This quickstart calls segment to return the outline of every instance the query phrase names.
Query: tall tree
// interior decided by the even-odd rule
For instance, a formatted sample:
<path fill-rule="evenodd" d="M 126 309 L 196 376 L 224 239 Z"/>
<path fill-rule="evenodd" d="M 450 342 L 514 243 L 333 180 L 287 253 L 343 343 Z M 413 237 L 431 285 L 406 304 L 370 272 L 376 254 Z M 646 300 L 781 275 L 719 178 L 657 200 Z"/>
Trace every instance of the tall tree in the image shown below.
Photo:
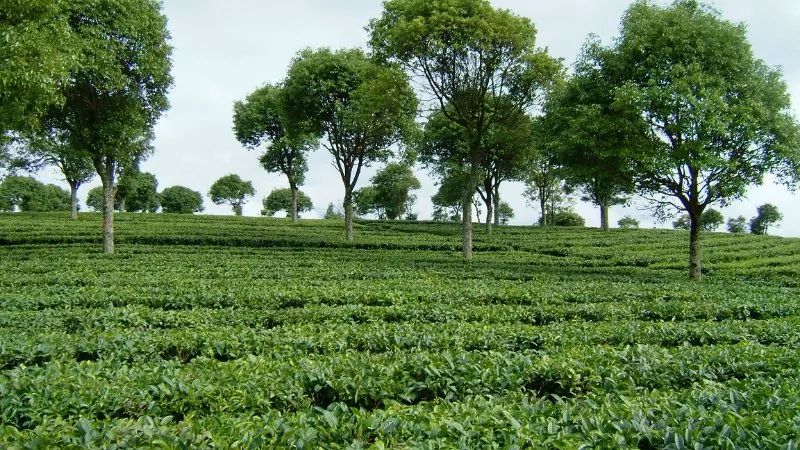
<path fill-rule="evenodd" d="M 33 167 L 52 166 L 59 168 L 70 188 L 71 210 L 71 219 L 78 219 L 78 191 L 80 187 L 94 177 L 95 171 L 92 161 L 87 153 L 73 147 L 67 131 L 54 127 L 46 127 L 43 131 L 34 134 L 25 140 L 25 153 L 33 162 Z"/>
<path fill-rule="evenodd" d="M 463 175 L 464 167 L 469 164 L 469 141 L 463 127 L 448 119 L 443 113 L 436 111 L 430 115 L 424 129 L 422 136 L 418 141 L 417 152 L 422 163 L 442 179 L 449 179 L 450 186 L 456 180 L 473 185 L 487 209 L 486 222 L 487 233 L 491 234 L 493 225 L 500 225 L 499 204 L 499 190 L 501 183 L 508 180 L 521 179 L 525 173 L 534 151 L 531 120 L 522 110 L 518 110 L 505 120 L 492 124 L 484 135 L 482 146 L 487 153 L 478 171 L 479 183 L 475 185 L 468 176 Z"/>
<path fill-rule="evenodd" d="M 371 214 L 375 214 L 379 220 L 386 220 L 385 206 L 377 201 L 377 194 L 375 186 L 369 185 L 356 190 L 353 194 L 354 210 L 355 214 L 359 216 L 363 216 Z"/>
<path fill-rule="evenodd" d="M 169 38 L 165 17 L 161 11 L 161 3 L 155 0 L 76 0 L 64 3 L 67 10 L 69 25 L 78 47 L 76 67 L 70 71 L 68 81 L 62 86 L 65 114 L 69 116 L 71 145 L 88 153 L 101 180 L 104 191 L 103 234 L 103 248 L 105 253 L 114 253 L 113 215 L 116 177 L 123 168 L 133 166 L 151 150 L 152 129 L 163 111 L 168 107 L 167 91 L 172 83 Z"/>
<path fill-rule="evenodd" d="M 609 210 L 611 206 L 625 204 L 634 191 L 635 185 L 633 168 L 628 156 L 643 145 L 647 145 L 645 124 L 635 116 L 636 109 L 620 107 L 614 101 L 612 80 L 607 78 L 601 67 L 593 63 L 592 52 L 599 48 L 594 38 L 590 38 L 576 64 L 575 73 L 561 89 L 554 90 L 546 105 L 543 125 L 548 128 L 554 145 L 555 157 L 569 186 L 579 189 L 584 194 L 582 199 L 598 206 L 600 210 L 601 230 L 609 231 Z"/>
<path fill-rule="evenodd" d="M 557 210 L 565 200 L 564 168 L 559 164 L 557 149 L 558 145 L 551 122 L 551 116 L 544 116 L 535 118 L 532 125 L 535 149 L 529 156 L 523 180 L 526 186 L 525 195 L 530 201 L 539 203 L 541 215 L 539 220 L 540 226 L 548 226 L 552 224 L 549 216 Z"/>
<path fill-rule="evenodd" d="M 318 140 L 314 134 L 303 129 L 304 123 L 297 121 L 293 122 L 285 107 L 284 90 L 278 85 L 266 85 L 249 94 L 244 102 L 236 102 L 234 106 L 234 131 L 237 139 L 250 150 L 266 144 L 267 149 L 260 159 L 262 165 L 269 173 L 280 172 L 286 176 L 290 185 L 292 204 L 288 211 L 293 223 L 298 222 L 299 186 L 303 185 L 307 168 L 306 153 L 317 146 Z"/>
<path fill-rule="evenodd" d="M 762 183 L 765 174 L 772 173 L 787 183 L 797 180 L 800 163 L 800 127 L 791 113 L 789 96 L 779 70 L 771 68 L 754 56 L 744 26 L 723 20 L 718 13 L 692 0 L 679 0 L 668 6 L 658 6 L 645 1 L 637 1 L 627 11 L 622 20 L 621 35 L 612 46 L 592 51 L 589 63 L 602 68 L 603 76 L 611 81 L 615 102 L 635 110 L 634 116 L 645 121 L 654 145 L 643 146 L 631 154 L 639 191 L 652 199 L 659 213 L 671 207 L 687 213 L 690 219 L 689 272 L 692 279 L 699 280 L 702 274 L 700 233 L 702 212 L 711 204 L 724 205 L 743 196 L 748 186 Z"/>
<path fill-rule="evenodd" d="M 505 121 L 518 110 L 525 110 L 538 102 L 542 93 L 562 71 L 560 63 L 535 46 L 536 30 L 530 21 L 505 10 L 493 8 L 487 0 L 387 0 L 381 17 L 372 21 L 369 26 L 371 36 L 370 45 L 379 57 L 400 63 L 414 76 L 423 81 L 426 97 L 434 99 L 435 107 L 450 120 L 462 127 L 467 136 L 468 158 L 461 171 L 469 176 L 462 189 L 462 254 L 467 259 L 472 258 L 472 201 L 488 151 L 484 145 L 484 136 L 493 124 Z"/>
<path fill-rule="evenodd" d="M 220 178 L 210 187 L 209 194 L 212 202 L 219 205 L 225 203 L 230 204 L 236 216 L 241 216 L 243 207 L 247 200 L 255 194 L 254 188 L 251 182 L 242 180 L 238 175 L 230 174 Z"/>
<path fill-rule="evenodd" d="M 438 190 L 431 199 L 434 207 L 434 220 L 446 220 L 457 221 L 461 220 L 462 202 L 461 203 L 464 180 L 458 178 L 460 176 L 451 174 L 450 176 L 441 179 Z"/>
<path fill-rule="evenodd" d="M 287 105 L 293 120 L 310 125 L 315 132 L 325 137 L 323 145 L 333 157 L 335 165 L 344 186 L 345 240 L 352 241 L 353 229 L 353 194 L 363 167 L 379 161 L 386 161 L 392 154 L 393 145 L 402 143 L 415 127 L 414 120 L 417 107 L 417 100 L 405 74 L 397 66 L 377 64 L 360 50 L 338 50 L 321 49 L 302 51 L 292 64 L 285 84 Z"/>

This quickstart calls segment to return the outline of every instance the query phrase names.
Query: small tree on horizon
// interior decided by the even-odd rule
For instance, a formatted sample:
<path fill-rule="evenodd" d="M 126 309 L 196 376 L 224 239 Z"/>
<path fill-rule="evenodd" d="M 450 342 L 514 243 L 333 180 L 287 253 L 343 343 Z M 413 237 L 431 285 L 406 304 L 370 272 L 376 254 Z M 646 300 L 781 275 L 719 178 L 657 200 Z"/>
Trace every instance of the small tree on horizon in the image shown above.
<path fill-rule="evenodd" d="M 163 213 L 184 214 L 190 214 L 204 211 L 202 193 L 183 186 L 172 186 L 164 189 L 159 196 Z"/>
<path fill-rule="evenodd" d="M 762 235 L 767 235 L 769 227 L 781 221 L 783 217 L 776 206 L 768 203 L 762 205 L 757 208 L 757 215 L 751 219 L 749 226 L 751 234 Z"/>
<path fill-rule="evenodd" d="M 286 218 L 291 218 L 294 224 L 300 217 L 300 213 L 313 210 L 313 203 L 309 196 L 301 191 L 287 188 L 275 189 L 266 197 L 262 201 L 262 206 L 261 215 L 266 216 L 271 216 L 280 211 L 286 211 Z"/>
<path fill-rule="evenodd" d="M 737 234 L 746 232 L 747 220 L 744 216 L 739 216 L 735 218 L 732 217 L 728 219 L 726 226 L 729 233 L 733 233 Z"/>
<path fill-rule="evenodd" d="M 233 211 L 236 216 L 242 216 L 242 212 L 243 206 L 249 199 L 255 195 L 255 191 L 251 182 L 242 180 L 238 175 L 230 174 L 219 178 L 211 187 L 209 191 L 209 195 L 213 203 L 218 205 L 223 204 L 227 204 L 231 205 Z"/>

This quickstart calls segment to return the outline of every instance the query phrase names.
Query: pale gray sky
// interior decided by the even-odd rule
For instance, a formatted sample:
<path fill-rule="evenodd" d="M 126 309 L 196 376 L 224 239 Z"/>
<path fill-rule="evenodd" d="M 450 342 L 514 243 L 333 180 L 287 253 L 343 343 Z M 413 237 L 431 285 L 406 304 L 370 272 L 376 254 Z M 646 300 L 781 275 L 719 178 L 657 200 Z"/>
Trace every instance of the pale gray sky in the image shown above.
<path fill-rule="evenodd" d="M 274 188 L 288 186 L 280 174 L 267 174 L 258 163 L 259 152 L 246 150 L 235 140 L 232 130 L 232 105 L 263 83 L 281 81 L 294 54 L 305 47 L 366 47 L 367 36 L 364 26 L 381 12 L 381 0 L 165 0 L 164 5 L 172 36 L 175 84 L 170 95 L 171 107 L 156 127 L 155 153 L 141 168 L 156 174 L 161 188 L 179 184 L 205 193 L 216 179 L 228 173 L 235 173 L 254 182 L 258 195 L 244 208 L 245 215 L 259 215 L 262 199 Z M 630 0 L 493 0 L 496 6 L 507 8 L 532 19 L 538 30 L 538 44 L 571 65 L 588 33 L 595 33 L 607 42 L 615 35 L 622 15 Z M 726 19 L 747 23 L 749 37 L 757 56 L 773 66 L 781 66 L 791 91 L 795 112 L 800 111 L 800 5 L 797 0 L 716 0 L 708 3 L 721 11 Z M 784 221 L 773 233 L 800 237 L 800 193 L 792 194 L 768 181 L 766 185 L 750 189 L 748 198 L 722 210 L 726 216 L 754 216 L 756 206 L 768 202 L 776 204 L 784 214 Z M 330 201 L 339 205 L 344 194 L 341 182 L 324 148 L 311 155 L 305 191 L 313 200 L 317 210 L 305 217 L 319 216 Z M 539 212 L 522 198 L 523 187 L 517 183 L 506 183 L 500 195 L 512 204 L 516 213 L 513 224 L 532 224 Z M 434 181 L 421 169 L 417 169 L 424 188 L 417 192 L 416 209 L 422 218 L 429 218 L 431 213 L 430 197 L 435 191 Z M 647 211 L 631 208 L 611 208 L 612 225 L 625 214 L 635 216 L 646 226 L 655 226 Z M 576 208 L 592 227 L 599 225 L 599 214 L 593 206 L 579 203 Z M 206 213 L 230 214 L 229 207 L 212 205 L 206 196 Z M 362 173 L 359 186 L 368 184 L 377 167 Z M 82 200 L 89 188 L 81 189 Z"/>

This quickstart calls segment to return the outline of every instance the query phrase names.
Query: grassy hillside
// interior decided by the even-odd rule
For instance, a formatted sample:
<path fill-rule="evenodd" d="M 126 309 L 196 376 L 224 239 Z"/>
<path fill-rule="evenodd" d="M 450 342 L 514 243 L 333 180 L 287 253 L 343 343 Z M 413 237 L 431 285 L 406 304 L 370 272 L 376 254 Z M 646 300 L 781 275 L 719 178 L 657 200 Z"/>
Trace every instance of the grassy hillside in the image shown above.
<path fill-rule="evenodd" d="M 344 243 L 339 222 L 307 221 L 296 227 L 281 219 L 119 214 L 116 222 L 118 253 L 110 257 L 101 254 L 100 216 L 87 214 L 72 223 L 63 215 L 0 214 L 0 448 L 30 443 L 42 447 L 174 446 L 355 447 L 580 447 L 714 447 L 795 448 L 800 433 L 800 239 L 711 234 L 704 236 L 705 280 L 699 284 L 687 281 L 688 234 L 675 231 L 502 228 L 492 237 L 477 233 L 475 260 L 467 264 L 459 258 L 458 224 L 358 223 L 355 243 Z"/>

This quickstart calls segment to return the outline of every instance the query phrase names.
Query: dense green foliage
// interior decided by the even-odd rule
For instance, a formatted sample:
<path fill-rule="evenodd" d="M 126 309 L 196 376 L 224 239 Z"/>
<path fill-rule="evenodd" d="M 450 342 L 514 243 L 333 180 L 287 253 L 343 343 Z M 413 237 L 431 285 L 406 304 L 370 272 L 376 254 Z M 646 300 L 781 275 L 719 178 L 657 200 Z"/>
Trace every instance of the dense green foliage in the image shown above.
<path fill-rule="evenodd" d="M 251 93 L 244 102 L 239 101 L 234 104 L 234 132 L 237 138 L 247 149 L 255 149 L 265 144 L 267 148 L 259 160 L 266 171 L 272 173 L 279 172 L 286 176 L 290 187 L 289 207 L 273 209 L 271 215 L 278 210 L 285 210 L 295 223 L 301 211 L 299 187 L 304 184 L 305 174 L 308 170 L 306 154 L 318 145 L 317 139 L 306 121 L 299 120 L 286 107 L 286 91 L 279 86 L 273 85 L 265 85 Z M 265 211 L 271 210 L 265 205 Z"/>
<path fill-rule="evenodd" d="M 640 221 L 630 216 L 625 216 L 618 220 L 618 227 L 622 229 L 638 229 L 640 225 Z"/>
<path fill-rule="evenodd" d="M 129 212 L 156 212 L 160 207 L 160 199 L 158 191 L 158 183 L 154 174 L 147 172 L 141 172 L 137 170 L 127 172 L 120 177 L 115 195 L 115 199 L 119 204 L 119 209 Z"/>
<path fill-rule="evenodd" d="M 0 184 L 0 211 L 42 212 L 69 211 L 71 207 L 70 194 L 56 185 L 42 183 L 30 177 L 16 176 L 11 176 L 4 179 Z"/>
<path fill-rule="evenodd" d="M 210 188 L 209 195 L 213 203 L 217 204 L 221 204 L 225 203 L 230 204 L 235 215 L 241 216 L 243 206 L 255 193 L 252 182 L 243 180 L 236 174 L 228 174 L 215 181 Z"/>
<path fill-rule="evenodd" d="M 376 214 L 380 219 L 398 220 L 408 213 L 416 198 L 411 192 L 421 187 L 419 179 L 415 176 L 411 167 L 405 163 L 393 162 L 380 169 L 371 180 L 372 184 L 354 192 L 356 209 L 359 215 Z"/>
<path fill-rule="evenodd" d="M 96 249 L 100 214 L 82 214 L 77 221 L 66 221 L 67 214 L 17 214 L 0 215 L 0 448 L 35 443 L 41 447 L 184 446 L 348 447 L 403 448 L 417 446 L 475 448 L 499 446 L 578 448 L 701 446 L 717 448 L 788 448 L 800 438 L 800 353 L 800 240 L 748 235 L 713 234 L 706 236 L 706 277 L 702 285 L 683 279 L 685 234 L 667 230 L 611 230 L 499 227 L 491 237 L 479 231 L 475 237 L 476 256 L 469 265 L 454 257 L 460 249 L 456 223 L 357 222 L 357 240 L 344 242 L 338 221 L 304 221 L 292 227 L 284 219 L 118 214 L 116 256 L 104 258 Z"/>
<path fill-rule="evenodd" d="M 199 212 L 204 211 L 202 194 L 189 188 L 182 186 L 172 186 L 164 189 L 159 195 L 163 213 L 191 214 L 195 212 Z"/>
<path fill-rule="evenodd" d="M 462 253 L 465 259 L 472 258 L 472 200 L 477 186 L 484 184 L 483 196 L 491 210 L 495 205 L 496 184 L 509 175 L 504 169 L 490 166 L 506 163 L 509 153 L 514 156 L 516 149 L 493 148 L 491 141 L 506 143 L 506 132 L 515 125 L 524 126 L 522 112 L 539 105 L 542 95 L 561 76 L 562 68 L 560 62 L 549 56 L 545 50 L 536 47 L 536 29 L 529 19 L 517 15 L 506 9 L 495 8 L 486 0 L 387 0 L 380 17 L 371 21 L 368 27 L 371 47 L 378 58 L 400 64 L 413 76 L 421 81 L 422 96 L 433 117 L 441 115 L 461 132 L 465 144 L 455 152 L 448 152 L 449 158 L 440 158 L 439 172 L 449 178 L 455 176 L 462 181 Z M 491 231 L 491 220 L 487 218 L 487 230 Z"/>
<path fill-rule="evenodd" d="M 0 48 L 0 156 L 3 152 L 3 139 L 8 131 L 28 131 L 38 128 L 39 121 L 46 108 L 64 102 L 63 93 L 59 91 L 59 85 L 67 80 L 70 69 L 74 67 L 76 62 L 75 40 L 68 23 L 66 1 L 40 0 L 1 0 L 0 5 L 0 35 L 4 37 Z"/>
<path fill-rule="evenodd" d="M 300 213 L 311 211 L 314 207 L 311 198 L 303 192 L 298 190 L 294 191 L 291 188 L 275 189 L 266 197 L 262 201 L 263 208 L 260 215 L 272 216 L 279 211 L 285 211 L 288 218 L 297 219 Z M 296 194 L 296 197 L 292 197 Z M 293 213 L 293 207 L 295 208 Z"/>
<path fill-rule="evenodd" d="M 712 208 L 707 208 L 700 216 L 700 227 L 702 231 L 711 232 L 716 230 L 725 223 L 724 217 L 719 210 Z M 691 225 L 691 221 L 688 214 L 681 214 L 672 224 L 674 229 L 690 230 Z"/>
<path fill-rule="evenodd" d="M 751 233 L 759 235 L 766 235 L 770 226 L 774 225 L 781 221 L 783 217 L 776 206 L 768 203 L 762 205 L 757 208 L 757 215 L 751 219 L 749 226 Z"/>
<path fill-rule="evenodd" d="M 284 86 L 287 111 L 293 123 L 309 124 L 311 131 L 324 138 L 321 145 L 330 153 L 344 188 L 345 238 L 352 241 L 354 210 L 353 197 L 362 169 L 376 162 L 389 160 L 397 145 L 406 142 L 417 126 L 414 122 L 417 106 L 417 98 L 404 73 L 396 66 L 378 64 L 360 49 L 350 49 L 334 51 L 324 48 L 316 50 L 305 49 L 293 60 Z"/>
<path fill-rule="evenodd" d="M 747 222 L 746 218 L 743 216 L 739 216 L 737 217 L 733 217 L 729 218 L 726 224 L 726 227 L 729 233 L 742 233 L 746 232 L 746 228 Z"/>
<path fill-rule="evenodd" d="M 631 4 L 622 19 L 619 36 L 609 48 L 590 41 L 589 48 L 578 65 L 597 68 L 594 77 L 598 79 L 615 106 L 630 110 L 634 114 L 624 114 L 634 122 L 644 122 L 651 145 L 623 146 L 631 162 L 638 192 L 652 199 L 658 213 L 671 209 L 688 213 L 690 220 L 689 273 L 693 279 L 699 279 L 702 273 L 700 227 L 701 214 L 712 204 L 724 205 L 743 196 L 750 185 L 762 184 L 766 173 L 773 173 L 791 185 L 797 181 L 800 164 L 800 125 L 792 113 L 788 89 L 779 69 L 770 67 L 754 55 L 744 26 L 723 19 L 719 12 L 694 0 L 677 0 L 666 6 L 643 0 Z M 590 101 L 590 105 L 597 106 L 603 102 Z"/>

